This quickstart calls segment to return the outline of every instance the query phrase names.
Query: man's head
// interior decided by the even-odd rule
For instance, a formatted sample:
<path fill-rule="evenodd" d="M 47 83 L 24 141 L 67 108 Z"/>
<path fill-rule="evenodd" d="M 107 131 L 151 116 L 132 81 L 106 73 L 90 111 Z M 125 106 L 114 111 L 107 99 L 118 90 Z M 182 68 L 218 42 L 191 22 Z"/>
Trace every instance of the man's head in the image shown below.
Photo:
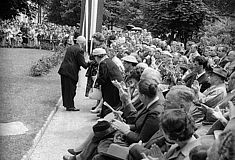
<path fill-rule="evenodd" d="M 228 82 L 228 90 L 229 92 L 235 89 L 235 72 L 233 72 L 230 76 Z"/>
<path fill-rule="evenodd" d="M 198 73 L 202 72 L 202 70 L 206 68 L 207 64 L 207 60 L 203 57 L 202 56 L 198 56 L 194 58 L 193 63 L 194 70 Z"/>
<path fill-rule="evenodd" d="M 227 58 L 230 62 L 235 61 L 235 51 L 230 51 L 228 54 Z"/>
<path fill-rule="evenodd" d="M 123 64 L 125 68 L 125 71 L 128 72 L 134 68 L 134 65 L 135 67 L 138 63 L 138 62 L 135 57 L 131 55 L 128 55 L 122 58 Z"/>
<path fill-rule="evenodd" d="M 226 81 L 227 75 L 227 71 L 220 67 L 216 67 L 212 69 L 213 70 L 209 72 L 209 80 L 212 86 L 213 85 L 217 85 L 223 83 L 224 83 L 225 79 Z"/>
<path fill-rule="evenodd" d="M 86 38 L 84 36 L 80 36 L 75 40 L 77 40 L 77 44 L 81 45 L 83 48 L 85 47 L 86 43 Z"/>

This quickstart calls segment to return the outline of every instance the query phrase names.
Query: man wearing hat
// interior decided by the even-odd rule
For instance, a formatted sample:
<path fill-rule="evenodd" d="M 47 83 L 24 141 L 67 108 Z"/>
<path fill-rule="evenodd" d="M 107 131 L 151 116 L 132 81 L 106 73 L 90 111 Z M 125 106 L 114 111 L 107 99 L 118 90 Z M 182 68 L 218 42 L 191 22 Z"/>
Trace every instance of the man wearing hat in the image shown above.
<path fill-rule="evenodd" d="M 89 65 L 89 63 L 85 62 L 84 53 L 85 45 L 86 41 L 85 37 L 81 36 L 80 35 L 77 39 L 77 44 L 71 46 L 67 48 L 64 58 L 64 59 L 59 69 L 58 73 L 60 74 L 61 78 L 61 83 L 62 95 L 63 105 L 66 109 L 66 111 L 79 111 L 79 109 L 75 108 L 74 103 L 74 99 L 76 92 L 76 85 L 78 81 L 78 74 L 81 66 L 86 69 Z"/>
<path fill-rule="evenodd" d="M 128 55 L 122 58 L 122 59 L 125 70 L 125 77 L 129 75 L 130 71 L 138 64 L 138 62 L 135 57 L 131 55 Z"/>
<path fill-rule="evenodd" d="M 192 87 L 195 91 L 198 96 L 200 101 L 210 107 L 215 107 L 223 98 L 227 96 L 225 81 L 227 77 L 227 71 L 222 68 L 216 67 L 217 68 L 213 68 L 211 72 L 209 74 L 209 81 L 211 85 L 211 87 L 207 89 L 202 93 L 201 94 L 200 89 L 198 81 L 194 81 Z"/>

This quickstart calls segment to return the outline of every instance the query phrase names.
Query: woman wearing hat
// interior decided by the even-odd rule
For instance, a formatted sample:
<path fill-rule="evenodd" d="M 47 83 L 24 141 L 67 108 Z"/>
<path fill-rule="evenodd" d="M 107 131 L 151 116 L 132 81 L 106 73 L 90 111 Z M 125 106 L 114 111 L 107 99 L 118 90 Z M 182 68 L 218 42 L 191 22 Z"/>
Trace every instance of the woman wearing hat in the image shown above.
<path fill-rule="evenodd" d="M 98 69 L 98 64 L 95 60 L 92 54 L 89 57 L 89 58 L 91 61 L 91 65 L 89 66 L 85 75 L 87 78 L 87 82 L 85 96 L 88 97 L 89 92 L 93 85 L 94 81 L 93 77 L 97 75 Z M 99 48 L 106 48 L 105 42 L 105 38 L 104 35 L 99 32 L 97 32 L 93 34 L 92 39 L 92 45 L 89 45 L 88 51 L 90 54 L 90 49 L 92 46 L 92 49 Z M 98 100 L 97 99 L 97 103 L 94 107 L 90 108 L 92 109 L 91 111 L 92 113 L 96 113 L 99 112 L 99 106 L 101 105 L 102 101 Z"/>
<path fill-rule="evenodd" d="M 104 103 L 105 102 L 106 102 L 115 109 L 117 109 L 120 105 L 121 103 L 118 90 L 112 83 L 113 80 L 116 80 L 120 82 L 123 81 L 122 73 L 121 72 L 116 64 L 108 57 L 106 52 L 105 49 L 101 48 L 97 48 L 93 50 L 92 54 L 94 57 L 94 58 L 99 65 L 98 70 L 98 74 L 95 84 L 96 82 L 96 86 L 101 86 L 101 90 Z M 103 105 L 101 111 L 101 117 L 103 117 L 112 111 L 107 108 L 107 107 Z"/>

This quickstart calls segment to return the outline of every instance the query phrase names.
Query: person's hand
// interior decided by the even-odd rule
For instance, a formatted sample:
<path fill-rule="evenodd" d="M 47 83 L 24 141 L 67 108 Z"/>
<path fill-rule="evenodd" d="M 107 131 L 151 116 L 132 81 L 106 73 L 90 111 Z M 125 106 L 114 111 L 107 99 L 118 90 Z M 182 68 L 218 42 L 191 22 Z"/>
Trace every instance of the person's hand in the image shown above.
<path fill-rule="evenodd" d="M 218 119 L 223 119 L 224 117 L 221 111 L 217 105 L 212 111 L 213 116 Z"/>
<path fill-rule="evenodd" d="M 113 127 L 125 134 L 128 134 L 130 131 L 130 126 L 127 124 L 118 120 L 114 119 L 111 123 Z"/>
<path fill-rule="evenodd" d="M 115 85 L 113 86 L 115 86 L 119 89 L 119 93 L 120 99 L 124 104 L 128 104 L 131 103 L 131 96 L 129 90 L 126 86 L 124 82 L 122 81 L 121 83 L 116 80 L 111 82 Z"/>
<path fill-rule="evenodd" d="M 199 92 L 201 87 L 199 86 L 199 82 L 196 80 L 195 79 L 191 87 L 197 94 Z"/>
<path fill-rule="evenodd" d="M 121 83 L 116 80 L 114 80 L 113 79 L 112 84 L 119 89 L 123 87 L 122 86 Z"/>
<path fill-rule="evenodd" d="M 113 112 L 115 119 L 120 120 L 118 121 L 123 121 L 123 118 L 121 117 L 123 113 L 122 111 L 118 111 L 114 110 Z"/>

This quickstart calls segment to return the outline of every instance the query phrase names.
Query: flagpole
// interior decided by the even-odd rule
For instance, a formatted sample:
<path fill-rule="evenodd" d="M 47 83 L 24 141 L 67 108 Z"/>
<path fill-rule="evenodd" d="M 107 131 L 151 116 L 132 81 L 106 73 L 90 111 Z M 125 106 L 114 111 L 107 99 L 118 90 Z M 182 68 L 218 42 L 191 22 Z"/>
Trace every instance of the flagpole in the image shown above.
<path fill-rule="evenodd" d="M 85 32 L 86 34 L 86 52 L 88 52 L 88 39 L 89 41 L 88 32 L 89 18 L 88 12 L 89 13 L 88 9 L 89 7 L 89 0 L 86 0 L 85 10 L 86 20 L 85 24 L 86 26 Z"/>

